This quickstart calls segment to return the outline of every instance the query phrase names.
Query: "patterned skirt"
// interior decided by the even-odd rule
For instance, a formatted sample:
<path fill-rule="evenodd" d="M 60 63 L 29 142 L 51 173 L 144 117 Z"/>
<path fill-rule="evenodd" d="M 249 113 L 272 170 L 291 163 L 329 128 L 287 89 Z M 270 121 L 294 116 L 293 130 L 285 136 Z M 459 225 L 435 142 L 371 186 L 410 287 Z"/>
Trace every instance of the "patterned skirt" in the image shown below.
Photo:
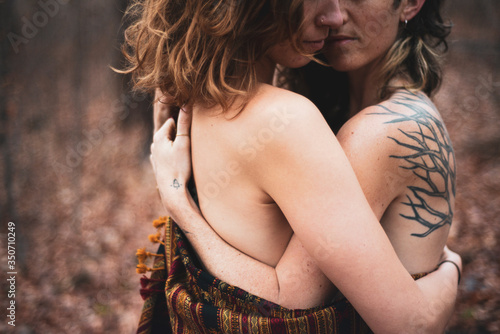
<path fill-rule="evenodd" d="M 228 284 L 212 276 L 198 265 L 196 256 L 187 240 L 176 224 L 169 220 L 165 227 L 165 243 L 160 248 L 158 252 L 166 255 L 156 261 L 150 279 L 144 276 L 141 280 L 141 294 L 145 300 L 137 333 L 142 334 L 171 333 L 284 333 L 316 333 L 320 334 L 335 333 L 372 333 L 369 328 L 345 297 L 330 305 L 303 310 L 293 310 L 287 309 Z"/>

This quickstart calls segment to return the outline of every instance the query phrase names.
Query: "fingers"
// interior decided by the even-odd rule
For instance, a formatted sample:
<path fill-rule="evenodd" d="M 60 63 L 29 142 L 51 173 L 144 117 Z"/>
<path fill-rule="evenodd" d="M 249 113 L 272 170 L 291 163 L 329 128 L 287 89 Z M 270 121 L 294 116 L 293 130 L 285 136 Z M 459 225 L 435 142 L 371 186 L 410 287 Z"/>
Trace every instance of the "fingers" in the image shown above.
<path fill-rule="evenodd" d="M 169 117 L 168 118 L 169 112 L 167 107 L 166 109 L 158 106 L 159 102 L 155 102 L 153 110 L 154 131 L 155 134 L 159 129 Z"/>
<path fill-rule="evenodd" d="M 169 118 L 160 128 L 154 135 L 153 138 L 153 143 L 157 143 L 161 141 L 162 140 L 166 139 L 171 142 L 173 142 L 174 138 L 175 138 L 176 128 L 175 122 L 173 118 Z"/>
<path fill-rule="evenodd" d="M 186 109 L 182 108 L 179 113 L 177 124 L 177 135 L 185 135 L 189 136 L 192 119 L 192 112 L 188 106 Z"/>
<path fill-rule="evenodd" d="M 168 119 L 173 117 L 178 111 L 178 107 L 174 106 L 172 102 L 170 97 L 163 94 L 159 88 L 155 90 L 155 94 L 153 106 L 153 112 L 154 130 L 155 134 Z"/>
<path fill-rule="evenodd" d="M 153 168 L 153 170 L 156 174 L 156 169 L 154 157 L 155 155 L 155 144 L 160 145 L 162 141 L 166 139 L 168 141 L 172 144 L 174 139 L 176 130 L 175 125 L 175 121 L 170 117 L 156 132 L 153 136 L 153 142 L 150 147 L 150 162 Z"/>
<path fill-rule="evenodd" d="M 460 255 L 452 251 L 446 246 L 445 246 L 442 258 L 441 260 L 449 260 L 455 263 L 459 266 L 460 270 L 462 267 L 462 260 Z"/>

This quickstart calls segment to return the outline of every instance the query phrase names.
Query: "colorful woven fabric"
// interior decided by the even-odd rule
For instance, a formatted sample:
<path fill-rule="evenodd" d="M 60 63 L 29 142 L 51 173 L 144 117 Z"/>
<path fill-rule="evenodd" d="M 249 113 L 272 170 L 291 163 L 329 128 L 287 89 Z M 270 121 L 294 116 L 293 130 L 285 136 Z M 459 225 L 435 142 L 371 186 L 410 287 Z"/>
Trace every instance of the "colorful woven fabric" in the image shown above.
<path fill-rule="evenodd" d="M 166 280 L 165 259 L 163 258 L 158 258 L 155 262 L 153 268 L 160 270 L 156 270 L 152 273 L 150 278 L 143 276 L 141 279 L 141 288 L 140 292 L 144 302 L 137 332 L 139 334 L 172 333 L 166 304 L 165 293 L 164 294 Z M 164 246 L 162 244 L 158 250 L 157 254 L 161 254 L 165 252 Z"/>
<path fill-rule="evenodd" d="M 186 238 L 173 222 L 166 225 L 165 241 L 166 249 L 166 271 L 155 271 L 152 275 L 152 279 L 158 279 L 167 272 L 169 273 L 164 284 L 164 295 L 157 293 L 146 297 L 138 333 L 143 334 L 166 333 L 276 333 L 321 333 L 373 333 L 347 300 L 343 298 L 328 306 L 302 310 L 290 310 L 256 296 L 219 280 L 200 268 Z M 148 280 L 147 291 L 157 291 L 159 281 Z M 162 265 L 162 260 L 156 262 L 155 267 Z"/>

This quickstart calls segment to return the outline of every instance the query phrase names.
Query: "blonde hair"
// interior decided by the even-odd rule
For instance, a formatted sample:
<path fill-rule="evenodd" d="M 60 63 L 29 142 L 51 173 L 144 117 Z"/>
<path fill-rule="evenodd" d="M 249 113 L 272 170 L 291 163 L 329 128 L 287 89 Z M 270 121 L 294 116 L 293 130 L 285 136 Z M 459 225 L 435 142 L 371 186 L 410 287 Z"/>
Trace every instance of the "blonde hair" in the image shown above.
<path fill-rule="evenodd" d="M 446 38 L 450 33 L 451 25 L 444 23 L 440 13 L 443 0 L 426 0 L 421 10 L 406 26 L 403 22 L 400 26 L 397 39 L 386 55 L 384 64 L 379 74 L 382 83 L 378 92 L 379 101 L 386 100 L 396 89 L 421 90 L 430 96 L 436 91 L 442 80 L 441 59 L 447 48 Z M 322 112 L 332 129 L 337 132 L 349 118 L 349 99 L 348 78 L 346 73 L 338 72 L 329 67 L 320 66 L 320 62 L 313 62 L 300 69 L 284 69 L 278 81 L 281 86 L 292 90 L 309 98 Z M 404 77 L 408 83 L 404 86 L 395 86 L 390 83 L 397 77 Z M 401 5 L 401 0 L 395 0 L 392 7 L 396 9 Z"/>
<path fill-rule="evenodd" d="M 123 49 L 128 65 L 121 73 L 132 73 L 134 88 L 149 91 L 159 88 L 170 96 L 176 105 L 181 106 L 189 102 L 200 102 L 207 105 L 221 105 L 224 111 L 239 97 L 247 98 L 257 84 L 255 64 L 271 46 L 288 39 L 296 49 L 300 50 L 298 42 L 300 35 L 304 0 L 134 0 L 127 10 L 125 17 L 132 20 L 132 24 L 126 29 Z"/>
<path fill-rule="evenodd" d="M 447 49 L 446 37 L 450 34 L 451 25 L 444 23 L 440 13 L 443 0 L 427 0 L 417 15 L 405 25 L 401 25 L 398 38 L 386 55 L 380 74 L 383 84 L 379 92 L 379 100 L 385 100 L 397 89 L 403 88 L 416 91 L 422 91 L 430 96 L 439 88 L 442 78 L 441 60 L 443 54 Z M 404 87 L 390 85 L 392 79 L 399 76 L 406 78 L 408 83 Z M 394 9 L 400 5 L 401 0 L 394 0 Z"/>

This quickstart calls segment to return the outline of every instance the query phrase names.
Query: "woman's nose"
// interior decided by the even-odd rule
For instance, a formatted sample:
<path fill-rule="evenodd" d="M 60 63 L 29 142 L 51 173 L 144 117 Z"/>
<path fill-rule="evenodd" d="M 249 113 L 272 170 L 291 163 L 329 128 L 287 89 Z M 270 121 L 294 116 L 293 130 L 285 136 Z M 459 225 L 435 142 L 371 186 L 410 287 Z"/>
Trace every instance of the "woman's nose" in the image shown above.
<path fill-rule="evenodd" d="M 318 6 L 321 6 L 318 16 L 316 18 L 316 24 L 319 26 L 326 26 L 331 29 L 335 29 L 339 28 L 342 24 L 343 20 L 342 18 L 342 14 L 340 10 L 339 0 L 319 0 Z"/>

